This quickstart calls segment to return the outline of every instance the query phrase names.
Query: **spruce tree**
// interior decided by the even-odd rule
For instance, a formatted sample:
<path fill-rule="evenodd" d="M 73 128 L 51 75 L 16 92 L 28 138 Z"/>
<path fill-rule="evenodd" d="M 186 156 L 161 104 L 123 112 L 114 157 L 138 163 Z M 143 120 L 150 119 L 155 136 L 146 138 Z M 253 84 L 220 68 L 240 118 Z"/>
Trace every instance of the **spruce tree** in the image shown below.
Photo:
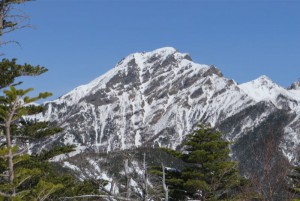
<path fill-rule="evenodd" d="M 229 147 L 229 143 L 223 139 L 221 133 L 205 126 L 199 126 L 199 128 L 189 135 L 185 144 L 183 154 L 179 155 L 184 161 L 191 165 L 181 172 L 175 171 L 169 172 L 167 179 L 170 188 L 171 200 L 182 200 L 188 198 L 198 199 L 202 201 L 206 201 L 227 200 L 234 199 L 237 187 L 240 185 L 241 180 L 241 176 L 239 175 L 237 162 L 231 161 L 229 154 L 230 152 Z"/>

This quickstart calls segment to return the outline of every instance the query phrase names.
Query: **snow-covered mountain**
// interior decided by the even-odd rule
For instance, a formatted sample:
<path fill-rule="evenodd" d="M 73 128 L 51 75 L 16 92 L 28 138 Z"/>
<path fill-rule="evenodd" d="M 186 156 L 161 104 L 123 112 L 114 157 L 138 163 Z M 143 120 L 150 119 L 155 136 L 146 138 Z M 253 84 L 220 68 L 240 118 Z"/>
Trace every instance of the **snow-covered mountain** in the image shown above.
<path fill-rule="evenodd" d="M 278 85 L 265 76 L 260 77 L 253 81 L 238 85 L 235 81 L 225 78 L 216 67 L 195 63 L 188 54 L 178 52 L 175 48 L 167 47 L 148 52 L 131 54 L 123 59 L 111 70 L 89 83 L 78 87 L 56 100 L 46 103 L 47 110 L 37 118 L 45 120 L 55 121 L 65 129 L 64 133 L 40 143 L 36 147 L 49 146 L 54 143 L 71 144 L 76 144 L 82 149 L 91 148 L 103 151 L 110 151 L 145 146 L 163 146 L 173 148 L 180 148 L 180 144 L 191 131 L 200 123 L 210 124 L 224 132 L 227 139 L 233 142 L 233 157 L 246 162 L 249 158 L 245 157 L 246 150 L 255 149 L 266 139 L 273 138 L 276 142 L 276 150 L 292 161 L 295 157 L 295 151 L 300 142 L 300 81 L 294 83 L 291 88 L 286 89 Z"/>
<path fill-rule="evenodd" d="M 294 82 L 289 88 L 288 86 L 288 90 L 295 90 L 300 89 L 300 79 L 299 77 L 298 81 Z"/>

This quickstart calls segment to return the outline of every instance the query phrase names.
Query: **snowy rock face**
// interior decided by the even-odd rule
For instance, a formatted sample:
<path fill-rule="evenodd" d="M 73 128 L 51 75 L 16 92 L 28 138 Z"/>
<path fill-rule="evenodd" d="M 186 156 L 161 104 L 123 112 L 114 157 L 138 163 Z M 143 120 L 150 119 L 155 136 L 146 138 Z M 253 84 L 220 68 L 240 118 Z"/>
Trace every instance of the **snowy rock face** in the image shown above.
<path fill-rule="evenodd" d="M 288 89 L 293 90 L 300 90 L 300 77 L 298 81 L 293 83 Z"/>
<path fill-rule="evenodd" d="M 295 156 L 294 150 L 300 142 L 298 134 L 300 130 L 300 91 L 297 87 L 287 90 L 279 86 L 264 76 L 248 83 L 237 85 L 235 81 L 223 77 L 222 73 L 213 66 L 203 65 L 193 62 L 188 54 L 181 53 L 173 48 L 161 48 L 151 52 L 131 54 L 119 62 L 113 69 L 86 85 L 80 86 L 57 100 L 46 103 L 47 110 L 38 119 L 54 121 L 66 129 L 63 134 L 47 140 L 37 146 L 50 146 L 54 143 L 69 144 L 76 144 L 82 147 L 92 148 L 103 151 L 110 151 L 145 146 L 161 146 L 173 148 L 180 148 L 180 144 L 191 131 L 200 123 L 208 124 L 218 128 L 226 134 L 226 139 L 233 142 L 233 156 L 241 161 L 246 160 L 242 154 L 249 148 L 261 145 L 259 139 L 268 136 L 276 139 L 277 150 L 293 160 Z M 249 140 L 253 140 L 251 147 L 244 146 Z"/>

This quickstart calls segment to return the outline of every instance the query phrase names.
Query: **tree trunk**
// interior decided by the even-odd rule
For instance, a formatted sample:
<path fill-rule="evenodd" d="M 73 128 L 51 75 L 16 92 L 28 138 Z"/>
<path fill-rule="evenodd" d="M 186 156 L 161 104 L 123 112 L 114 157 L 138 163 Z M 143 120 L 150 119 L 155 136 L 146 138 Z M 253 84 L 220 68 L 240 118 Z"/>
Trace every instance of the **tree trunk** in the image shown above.
<path fill-rule="evenodd" d="M 3 24 L 4 12 L 4 7 L 5 1 L 3 0 L 0 4 L 0 47 L 2 44 L 2 36 L 3 30 L 2 32 L 3 28 Z"/>
<path fill-rule="evenodd" d="M 126 178 L 126 198 L 129 199 L 131 195 L 131 188 L 130 183 L 131 179 L 129 175 L 128 159 L 126 158 L 124 162 L 125 180 Z"/>
<path fill-rule="evenodd" d="M 162 182 L 163 188 L 165 195 L 165 201 L 168 201 L 168 188 L 165 182 L 165 168 L 163 164 L 164 163 L 161 163 L 163 176 L 162 178 Z"/>
<path fill-rule="evenodd" d="M 147 201 L 148 197 L 148 189 L 147 182 L 148 178 L 147 174 L 146 159 L 146 153 L 144 153 L 143 167 L 144 167 L 143 183 L 143 201 Z"/>
<path fill-rule="evenodd" d="M 6 144 L 8 151 L 8 156 L 7 154 L 8 162 L 8 170 L 9 182 L 13 187 L 14 176 L 14 172 L 13 155 L 12 150 L 11 133 L 11 125 L 13 117 L 14 117 L 17 106 L 17 104 L 18 100 L 16 100 L 13 104 L 12 110 L 10 111 L 8 116 L 6 120 L 5 121 L 6 143 L 8 144 Z M 14 186 L 11 193 L 14 197 L 16 194 Z"/>
<path fill-rule="evenodd" d="M 10 127 L 10 123 L 6 123 L 5 128 L 6 126 L 6 141 L 8 150 L 8 154 L 7 156 L 8 160 L 9 174 L 9 180 L 12 185 L 14 178 L 13 160 L 12 146 L 11 142 Z"/>

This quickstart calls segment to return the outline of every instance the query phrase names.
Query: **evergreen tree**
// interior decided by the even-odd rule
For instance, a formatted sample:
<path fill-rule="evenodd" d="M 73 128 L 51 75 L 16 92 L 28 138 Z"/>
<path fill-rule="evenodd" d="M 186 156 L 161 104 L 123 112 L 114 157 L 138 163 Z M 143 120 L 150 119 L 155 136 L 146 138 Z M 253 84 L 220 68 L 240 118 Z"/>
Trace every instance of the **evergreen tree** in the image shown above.
<path fill-rule="evenodd" d="M 39 160 L 33 163 L 34 158 L 28 154 L 27 144 L 43 137 L 52 135 L 62 130 L 56 127 L 51 127 L 48 122 L 39 122 L 30 118 L 24 118 L 24 116 L 33 115 L 43 111 L 43 106 L 36 106 L 32 103 L 43 98 L 50 96 L 49 92 L 41 93 L 35 97 L 29 97 L 28 93 L 34 89 L 30 88 L 25 90 L 16 88 L 20 83 L 16 83 L 15 78 L 26 75 L 32 76 L 39 75 L 47 71 L 45 68 L 38 66 L 32 66 L 27 64 L 21 65 L 17 64 L 15 59 L 10 61 L 5 59 L 0 64 L 1 79 L 0 80 L 0 89 L 4 90 L 0 98 L 0 156 L 1 160 L 0 165 L 0 200 L 8 199 L 11 200 L 45 200 L 50 194 L 63 187 L 61 183 L 53 183 L 45 180 L 43 176 L 45 173 L 43 168 L 41 168 L 43 163 L 47 163 L 49 156 L 54 156 L 63 152 L 68 152 L 73 150 L 73 146 L 68 149 L 59 148 L 53 151 L 47 152 L 43 152 Z M 33 199 L 33 194 L 35 198 Z"/>
<path fill-rule="evenodd" d="M 80 191 L 87 192 L 91 192 L 91 187 L 86 190 L 80 186 L 86 184 L 76 180 L 74 176 L 58 174 L 53 165 L 48 160 L 53 157 L 60 154 L 69 152 L 74 150 L 74 146 L 56 147 L 49 151 L 44 151 L 37 155 L 29 155 L 27 145 L 38 139 L 60 132 L 63 129 L 53 126 L 48 122 L 40 122 L 30 118 L 23 118 L 24 116 L 37 114 L 44 110 L 44 106 L 37 106 L 32 103 L 40 99 L 48 97 L 52 94 L 47 92 L 41 93 L 35 97 L 29 97 L 28 93 L 33 90 L 32 88 L 24 90 L 15 88 L 23 82 L 16 82 L 17 78 L 25 76 L 37 76 L 46 72 L 47 69 L 38 65 L 34 66 L 29 64 L 17 64 L 15 59 L 3 59 L 0 63 L 0 159 L 0 201 L 5 200 L 24 201 L 28 200 L 32 201 L 37 200 L 41 201 L 58 192 L 70 187 L 70 183 L 77 189 L 73 190 L 67 190 L 68 194 L 73 194 Z M 19 4 L 23 4 L 32 0 L 0 0 L 0 47 L 4 44 L 12 42 L 19 43 L 16 41 L 3 41 L 4 34 L 30 26 L 28 22 L 29 17 L 15 7 Z M 62 186 L 63 182 L 67 186 Z"/>
<path fill-rule="evenodd" d="M 292 188 L 290 190 L 294 196 L 295 197 L 297 197 L 292 200 L 295 201 L 300 201 L 300 167 L 299 165 L 294 167 L 291 175 L 288 176 L 291 178 L 292 182 Z"/>
<path fill-rule="evenodd" d="M 173 171 L 169 172 L 167 181 L 169 185 L 172 200 L 182 200 L 187 197 L 204 201 L 227 200 L 234 199 L 237 188 L 241 183 L 241 176 L 239 175 L 237 162 L 231 161 L 229 155 L 229 143 L 222 138 L 222 133 L 215 131 L 208 127 L 201 126 L 189 136 L 186 141 L 183 154 L 174 154 L 180 156 L 184 161 L 190 164 L 190 166 L 181 172 L 177 171 Z"/>

